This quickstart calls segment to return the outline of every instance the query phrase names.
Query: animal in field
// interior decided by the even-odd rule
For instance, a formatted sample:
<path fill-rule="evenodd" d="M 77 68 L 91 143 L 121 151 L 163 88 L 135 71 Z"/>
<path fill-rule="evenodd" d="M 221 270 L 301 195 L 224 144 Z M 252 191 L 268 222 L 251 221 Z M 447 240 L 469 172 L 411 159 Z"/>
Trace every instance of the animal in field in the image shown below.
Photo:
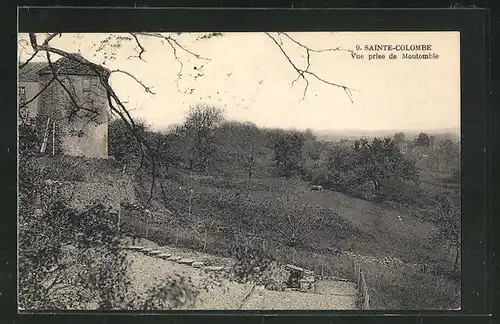
<path fill-rule="evenodd" d="M 319 185 L 314 185 L 311 187 L 311 191 L 314 191 L 323 192 L 323 186 Z"/>

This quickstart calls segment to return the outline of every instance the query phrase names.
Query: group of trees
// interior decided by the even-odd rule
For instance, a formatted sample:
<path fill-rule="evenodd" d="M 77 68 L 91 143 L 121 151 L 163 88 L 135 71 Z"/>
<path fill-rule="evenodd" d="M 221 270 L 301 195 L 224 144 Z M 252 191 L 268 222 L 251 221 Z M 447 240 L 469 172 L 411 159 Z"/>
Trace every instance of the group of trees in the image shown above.
<path fill-rule="evenodd" d="M 396 133 L 393 138 L 375 138 L 370 141 L 363 139 L 355 141 L 346 146 L 331 142 L 319 141 L 310 130 L 302 131 L 260 128 L 251 123 L 225 120 L 224 111 L 216 107 L 201 104 L 190 108 L 184 122 L 164 132 L 153 132 L 141 123 L 137 123 L 157 153 L 159 159 L 175 166 L 199 172 L 220 172 L 250 179 L 254 177 L 281 177 L 287 179 L 294 177 L 366 199 L 385 200 L 385 199 L 408 200 L 418 188 L 419 180 L 419 169 L 440 169 L 455 175 L 459 158 L 459 147 L 449 139 L 442 139 L 431 150 L 429 135 L 421 133 L 413 139 L 407 140 L 404 133 Z M 130 154 L 133 137 L 127 134 L 126 128 L 117 121 L 110 126 L 110 151 L 117 152 L 116 158 L 123 156 L 140 158 L 140 151 Z M 115 135 L 122 139 L 113 139 Z M 114 130 L 121 127 L 121 131 Z"/>
<path fill-rule="evenodd" d="M 280 129 L 262 129 L 253 124 L 225 120 L 223 111 L 216 107 L 205 105 L 197 105 L 190 109 L 183 123 L 163 133 L 150 131 L 143 124 L 138 123 L 158 155 L 158 158 L 187 169 L 202 172 L 234 171 L 244 175 L 248 178 L 255 176 L 273 176 L 287 178 L 298 177 L 316 184 L 369 198 L 378 197 L 389 197 L 408 183 L 418 183 L 418 174 L 414 161 L 402 154 L 397 142 L 402 137 L 380 139 L 376 138 L 369 142 L 364 139 L 355 142 L 349 147 L 338 147 L 329 143 L 318 141 L 311 131 L 288 131 Z M 119 120 L 110 125 L 110 149 L 117 159 L 134 157 L 139 158 L 140 152 L 133 145 L 133 140 Z"/>
<path fill-rule="evenodd" d="M 452 173 L 460 168 L 460 143 L 454 141 L 447 137 L 441 138 L 437 136 L 430 136 L 426 133 L 422 132 L 412 140 L 408 140 L 403 132 L 399 132 L 394 135 L 393 139 L 398 147 L 402 148 L 404 147 L 409 157 L 417 161 L 417 166 L 420 168 L 435 171 Z"/>
<path fill-rule="evenodd" d="M 313 170 L 313 182 L 328 187 L 369 198 L 387 198 L 394 194 L 408 183 L 417 183 L 419 178 L 415 163 L 403 155 L 394 141 L 389 138 L 381 139 L 375 138 L 371 143 L 364 139 L 355 141 L 352 147 L 340 147 L 331 151 L 326 161 Z"/>

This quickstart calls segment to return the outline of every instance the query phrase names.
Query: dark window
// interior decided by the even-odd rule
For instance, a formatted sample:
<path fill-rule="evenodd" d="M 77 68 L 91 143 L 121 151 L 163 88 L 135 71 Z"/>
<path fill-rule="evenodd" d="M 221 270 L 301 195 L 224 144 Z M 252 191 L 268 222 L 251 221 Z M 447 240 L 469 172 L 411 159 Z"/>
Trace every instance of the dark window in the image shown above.
<path fill-rule="evenodd" d="M 90 90 L 91 88 L 91 80 L 87 79 L 83 79 L 82 83 L 82 87 L 84 91 L 86 90 Z"/>
<path fill-rule="evenodd" d="M 20 86 L 19 89 L 19 101 L 22 105 L 23 104 L 27 101 L 26 98 L 26 87 L 24 86 Z"/>

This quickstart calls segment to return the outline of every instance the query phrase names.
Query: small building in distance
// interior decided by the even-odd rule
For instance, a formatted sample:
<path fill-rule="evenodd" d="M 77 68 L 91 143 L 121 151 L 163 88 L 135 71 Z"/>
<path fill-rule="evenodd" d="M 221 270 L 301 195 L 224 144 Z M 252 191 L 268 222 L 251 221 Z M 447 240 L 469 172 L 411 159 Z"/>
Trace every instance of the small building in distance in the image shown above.
<path fill-rule="evenodd" d="M 63 57 L 53 63 L 52 68 L 45 62 L 29 62 L 19 72 L 19 122 L 25 122 L 36 121 L 37 125 L 51 131 L 55 127 L 60 150 L 64 154 L 72 156 L 82 156 L 94 158 L 108 158 L 108 117 L 109 107 L 105 88 L 101 83 L 95 69 L 99 70 L 99 74 L 109 77 L 109 70 L 97 65 L 90 67 L 75 60 Z M 53 68 L 59 80 L 54 80 Z"/>

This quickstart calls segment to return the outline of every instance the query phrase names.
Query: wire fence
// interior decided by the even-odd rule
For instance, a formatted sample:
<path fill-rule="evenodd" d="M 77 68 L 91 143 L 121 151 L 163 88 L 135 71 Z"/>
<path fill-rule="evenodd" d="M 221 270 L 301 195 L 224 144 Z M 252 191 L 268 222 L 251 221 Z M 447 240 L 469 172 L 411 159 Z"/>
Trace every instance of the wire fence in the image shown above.
<path fill-rule="evenodd" d="M 359 264 L 355 261 L 353 261 L 354 275 L 358 289 L 360 292 L 362 296 L 362 309 L 365 310 L 369 310 L 370 308 L 370 296 L 368 292 L 368 288 L 366 282 L 364 273 Z"/>
<path fill-rule="evenodd" d="M 221 255 L 230 256 L 232 247 L 243 246 L 260 249 L 277 261 L 285 264 L 289 263 L 313 271 L 319 278 L 341 278 L 353 280 L 350 260 L 344 256 L 335 255 L 329 252 L 322 253 L 306 246 L 295 247 L 286 245 L 284 240 L 279 237 L 273 237 L 263 236 L 259 230 L 249 231 L 236 226 L 226 226 L 222 221 L 208 215 L 202 217 L 185 212 L 155 212 L 140 210 L 131 210 L 122 206 L 119 213 L 120 227 L 128 227 L 124 232 L 129 236 L 141 237 L 153 241 L 161 245 L 173 245 Z"/>

